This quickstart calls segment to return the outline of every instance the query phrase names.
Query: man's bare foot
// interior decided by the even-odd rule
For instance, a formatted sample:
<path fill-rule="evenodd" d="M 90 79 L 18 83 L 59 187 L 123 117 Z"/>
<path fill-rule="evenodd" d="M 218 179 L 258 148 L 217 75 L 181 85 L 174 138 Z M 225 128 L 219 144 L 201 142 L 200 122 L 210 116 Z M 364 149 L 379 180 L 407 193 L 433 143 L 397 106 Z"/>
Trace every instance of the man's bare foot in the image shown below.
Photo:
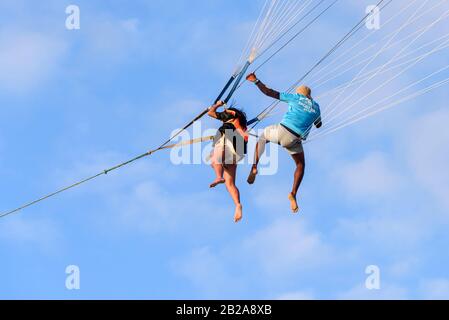
<path fill-rule="evenodd" d="M 247 181 L 249 184 L 253 184 L 255 181 L 257 173 L 258 173 L 257 168 L 258 167 L 252 167 L 249 175 L 247 179 Z"/>
<path fill-rule="evenodd" d="M 242 218 L 242 206 L 243 205 L 239 204 L 237 205 L 236 206 L 235 210 L 234 221 L 235 223 L 239 222 Z"/>
<path fill-rule="evenodd" d="M 219 184 L 221 184 L 225 183 L 225 179 L 223 178 L 218 178 L 210 184 L 210 188 L 213 188 Z"/>
<path fill-rule="evenodd" d="M 297 205 L 296 197 L 291 193 L 289 193 L 288 198 L 290 202 L 291 209 L 294 214 L 298 212 L 299 210 L 298 203 Z"/>

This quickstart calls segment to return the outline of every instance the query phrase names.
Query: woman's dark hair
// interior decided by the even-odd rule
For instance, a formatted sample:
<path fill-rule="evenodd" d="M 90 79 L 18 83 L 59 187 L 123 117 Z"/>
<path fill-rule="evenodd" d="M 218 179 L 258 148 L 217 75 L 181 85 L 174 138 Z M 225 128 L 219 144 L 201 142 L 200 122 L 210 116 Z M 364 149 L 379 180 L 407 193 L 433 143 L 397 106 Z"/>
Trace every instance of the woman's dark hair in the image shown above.
<path fill-rule="evenodd" d="M 227 109 L 233 111 L 236 113 L 236 114 L 239 121 L 242 126 L 242 127 L 246 128 L 247 126 L 247 117 L 245 112 L 241 109 L 235 108 L 236 107 L 231 107 Z"/>

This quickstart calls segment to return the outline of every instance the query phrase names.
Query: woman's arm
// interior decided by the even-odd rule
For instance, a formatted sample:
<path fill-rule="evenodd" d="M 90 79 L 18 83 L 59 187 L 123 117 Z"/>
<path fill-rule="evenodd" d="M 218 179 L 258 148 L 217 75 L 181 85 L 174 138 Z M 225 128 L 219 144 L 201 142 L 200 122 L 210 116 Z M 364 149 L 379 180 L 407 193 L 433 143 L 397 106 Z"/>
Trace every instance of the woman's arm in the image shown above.
<path fill-rule="evenodd" d="M 207 114 L 211 117 L 216 119 L 218 118 L 216 110 L 220 107 L 224 105 L 224 103 L 223 101 L 219 101 L 217 102 L 209 108 L 209 110 Z"/>

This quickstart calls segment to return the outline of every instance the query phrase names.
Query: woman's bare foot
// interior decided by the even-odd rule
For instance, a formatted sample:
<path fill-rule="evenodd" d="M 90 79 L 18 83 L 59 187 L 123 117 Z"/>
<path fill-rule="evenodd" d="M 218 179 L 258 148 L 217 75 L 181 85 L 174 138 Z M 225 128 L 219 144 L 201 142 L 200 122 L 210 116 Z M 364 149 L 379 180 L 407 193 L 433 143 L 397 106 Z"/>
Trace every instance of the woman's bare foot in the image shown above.
<path fill-rule="evenodd" d="M 294 214 L 298 212 L 299 210 L 298 203 L 297 205 L 296 197 L 291 193 L 289 193 L 288 198 L 290 202 L 291 209 Z"/>
<path fill-rule="evenodd" d="M 258 167 L 252 167 L 249 175 L 247 179 L 247 181 L 249 184 L 253 184 L 255 181 L 257 173 L 258 173 L 257 168 Z"/>
<path fill-rule="evenodd" d="M 219 184 L 221 184 L 225 183 L 225 179 L 223 178 L 218 178 L 210 184 L 210 188 L 213 188 Z"/>
<path fill-rule="evenodd" d="M 234 222 L 239 222 L 242 218 L 242 206 L 243 205 L 240 204 L 236 205 L 234 218 Z"/>

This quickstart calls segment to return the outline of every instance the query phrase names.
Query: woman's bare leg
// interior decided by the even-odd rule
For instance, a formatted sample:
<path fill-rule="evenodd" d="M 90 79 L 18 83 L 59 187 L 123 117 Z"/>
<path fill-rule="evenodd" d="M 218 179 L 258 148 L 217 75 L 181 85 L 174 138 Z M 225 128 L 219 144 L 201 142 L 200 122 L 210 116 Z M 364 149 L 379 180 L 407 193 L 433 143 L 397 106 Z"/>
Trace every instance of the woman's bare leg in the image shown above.
<path fill-rule="evenodd" d="M 214 181 L 210 184 L 210 188 L 214 188 L 217 185 L 225 182 L 223 175 L 224 171 L 222 163 L 220 162 L 218 157 L 220 156 L 221 152 L 216 148 L 212 151 L 211 158 L 211 165 L 215 173 L 216 177 Z"/>
<path fill-rule="evenodd" d="M 234 220 L 236 222 L 240 221 L 242 218 L 242 206 L 240 202 L 240 194 L 238 189 L 235 184 L 236 172 L 237 168 L 237 164 L 230 164 L 225 166 L 224 170 L 224 174 L 225 184 L 227 189 L 233 200 L 236 207 L 235 211 Z"/>

